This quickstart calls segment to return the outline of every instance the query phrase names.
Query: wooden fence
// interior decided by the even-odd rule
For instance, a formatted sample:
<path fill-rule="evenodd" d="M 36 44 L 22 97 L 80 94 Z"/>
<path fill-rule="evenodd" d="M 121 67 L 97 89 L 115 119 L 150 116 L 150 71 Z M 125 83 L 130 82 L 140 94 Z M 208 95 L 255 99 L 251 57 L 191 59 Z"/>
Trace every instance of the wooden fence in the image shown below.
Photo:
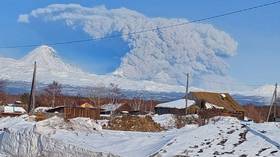
<path fill-rule="evenodd" d="M 69 119 L 79 117 L 87 117 L 93 119 L 100 119 L 100 109 L 98 108 L 90 108 L 74 107 L 64 107 L 64 117 L 65 119 Z"/>
<path fill-rule="evenodd" d="M 24 113 L 7 113 L 1 112 L 0 115 L 0 117 L 8 117 L 6 116 L 14 117 L 22 115 Z"/>

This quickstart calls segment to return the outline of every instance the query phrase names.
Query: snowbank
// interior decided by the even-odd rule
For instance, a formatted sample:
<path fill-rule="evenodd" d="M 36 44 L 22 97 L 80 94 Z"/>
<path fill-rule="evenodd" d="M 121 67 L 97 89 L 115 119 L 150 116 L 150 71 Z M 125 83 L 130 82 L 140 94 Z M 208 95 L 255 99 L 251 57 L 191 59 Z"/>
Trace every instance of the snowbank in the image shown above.
<path fill-rule="evenodd" d="M 38 132 L 36 126 L 36 122 L 31 122 L 25 121 L 23 117 L 19 117 L 13 118 L 8 117 L 0 119 L 0 154 L 4 156 L 32 157 L 42 156 L 63 157 L 65 156 L 69 157 L 86 156 L 84 157 L 101 156 L 99 157 L 108 156 L 115 156 L 110 153 L 100 152 L 93 150 L 86 149 L 77 145 L 73 145 L 62 141 L 52 137 L 50 135 L 44 134 Z M 46 126 L 45 130 L 49 129 Z"/>
<path fill-rule="evenodd" d="M 170 114 L 159 115 L 155 114 L 157 115 L 152 116 L 152 118 L 156 123 L 160 124 L 161 127 L 165 129 L 169 129 L 176 128 L 176 119 L 174 115 Z"/>
<path fill-rule="evenodd" d="M 36 123 L 37 132 L 38 131 L 43 132 L 55 130 L 59 129 L 63 129 L 73 131 L 78 131 L 89 132 L 100 131 L 102 130 L 102 126 L 98 124 L 93 120 L 89 118 L 83 118 L 81 117 L 70 119 L 69 122 L 65 122 L 63 118 L 55 116 L 50 118 Z"/>
<path fill-rule="evenodd" d="M 89 118 L 85 118 L 77 117 L 79 118 L 70 119 L 70 124 L 74 130 L 83 131 L 91 132 L 95 130 L 100 131 L 102 131 L 102 126 L 98 124 L 93 120 Z"/>
<path fill-rule="evenodd" d="M 157 156 L 157 157 L 184 156 L 222 156 L 226 157 L 231 156 L 280 156 L 280 152 L 277 146 L 280 142 L 279 133 L 279 123 L 267 123 L 259 124 L 251 122 L 240 122 L 238 119 L 230 117 L 215 117 L 210 120 L 209 124 L 199 127 L 187 126 L 180 129 L 174 129 L 157 133 L 103 130 L 92 130 L 95 126 L 95 122 L 84 118 L 77 118 L 64 123 L 61 118 L 55 117 L 39 122 L 34 122 L 26 121 L 26 116 L 12 118 L 8 117 L 0 118 L 0 156 L 34 157 L 41 156 L 64 157 L 62 156 L 73 157 L 81 156 L 86 157 L 94 156 L 103 157 L 116 157 L 114 156 L 134 157 Z M 169 114 L 164 116 L 155 116 L 154 118 L 163 124 L 166 124 L 165 119 L 173 119 Z"/>

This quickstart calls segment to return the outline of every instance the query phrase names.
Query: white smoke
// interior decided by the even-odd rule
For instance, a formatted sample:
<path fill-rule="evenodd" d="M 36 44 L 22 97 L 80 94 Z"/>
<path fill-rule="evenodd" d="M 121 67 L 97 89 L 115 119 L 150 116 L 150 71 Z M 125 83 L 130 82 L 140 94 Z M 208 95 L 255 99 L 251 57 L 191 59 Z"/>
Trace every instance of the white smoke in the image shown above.
<path fill-rule="evenodd" d="M 172 25 L 184 22 L 188 22 L 188 20 L 184 19 L 151 18 L 135 11 L 124 8 L 114 9 L 108 9 L 103 6 L 90 8 L 81 6 L 77 4 L 54 4 L 43 8 L 36 9 L 27 14 L 20 15 L 19 17 L 24 17 L 24 22 L 31 22 L 32 18 L 39 18 L 45 21 L 63 21 L 68 26 L 75 28 L 81 28 L 93 38 L 100 37 L 104 37 L 113 33 L 118 32 L 122 34 L 122 39 L 127 42 L 130 49 L 122 59 L 120 67 L 112 74 L 132 79 L 143 80 L 150 80 L 158 82 L 173 84 L 185 84 L 186 75 L 189 71 L 194 78 L 205 76 L 212 76 L 208 78 L 226 77 L 228 66 L 223 59 L 234 55 L 238 44 L 226 33 L 213 27 L 209 24 L 196 23 L 170 28 L 126 36 L 127 33 L 159 27 Z"/>

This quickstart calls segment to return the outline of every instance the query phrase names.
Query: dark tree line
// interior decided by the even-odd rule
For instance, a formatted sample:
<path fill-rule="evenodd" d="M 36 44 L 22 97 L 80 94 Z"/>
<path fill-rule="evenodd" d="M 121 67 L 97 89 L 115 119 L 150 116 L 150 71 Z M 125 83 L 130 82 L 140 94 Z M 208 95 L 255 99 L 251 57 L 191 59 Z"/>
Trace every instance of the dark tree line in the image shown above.
<path fill-rule="evenodd" d="M 6 98 L 7 100 L 5 91 L 6 85 L 6 81 L 2 80 L 0 80 L 0 103 L 1 105 L 5 103 L 6 103 Z"/>
<path fill-rule="evenodd" d="M 69 96 L 63 95 L 63 88 L 61 84 L 56 81 L 53 81 L 53 82 L 49 84 L 44 88 L 41 90 L 36 92 L 36 97 L 35 95 L 36 103 L 36 107 L 43 106 L 51 107 L 60 106 L 65 106 L 63 105 L 70 106 L 77 106 L 85 102 L 89 102 L 95 106 L 99 106 L 104 103 L 105 100 L 108 101 L 107 103 L 115 104 L 120 103 L 120 99 L 122 98 L 122 94 L 120 89 L 117 85 L 112 83 L 107 87 L 103 86 L 99 87 L 91 88 L 89 92 L 88 96 L 84 96 L 84 97 L 78 94 L 79 95 L 73 96 Z M 29 104 L 29 97 L 30 93 L 25 93 L 20 96 L 21 103 L 25 104 Z M 1 88 L 0 86 L 0 90 L 1 92 Z"/>

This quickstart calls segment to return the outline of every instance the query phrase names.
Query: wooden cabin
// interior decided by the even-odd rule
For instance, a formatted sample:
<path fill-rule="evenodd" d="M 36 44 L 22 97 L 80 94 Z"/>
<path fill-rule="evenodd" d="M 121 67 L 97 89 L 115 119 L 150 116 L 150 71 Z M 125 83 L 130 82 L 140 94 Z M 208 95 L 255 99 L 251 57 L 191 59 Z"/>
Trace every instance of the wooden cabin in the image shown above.
<path fill-rule="evenodd" d="M 242 106 L 241 106 L 232 98 L 230 94 L 226 93 L 222 93 L 204 92 L 192 92 L 189 94 L 189 98 L 195 101 L 195 105 L 200 109 L 195 111 L 194 111 L 201 115 L 206 115 L 210 117 L 217 116 L 231 116 L 236 117 L 240 119 L 244 119 L 245 110 L 244 110 Z"/>

